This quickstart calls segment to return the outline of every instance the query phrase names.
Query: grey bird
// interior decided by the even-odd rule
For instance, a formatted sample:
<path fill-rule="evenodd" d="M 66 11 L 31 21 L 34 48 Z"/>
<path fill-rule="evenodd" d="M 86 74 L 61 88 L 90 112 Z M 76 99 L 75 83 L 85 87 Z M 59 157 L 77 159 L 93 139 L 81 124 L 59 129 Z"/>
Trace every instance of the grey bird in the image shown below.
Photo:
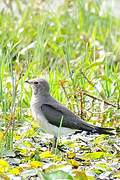
<path fill-rule="evenodd" d="M 48 83 L 45 79 L 39 78 L 35 78 L 35 79 L 25 81 L 30 84 L 32 88 L 32 97 L 30 105 L 31 105 L 31 109 L 33 117 L 39 122 L 40 126 L 44 129 L 49 133 L 54 135 L 54 137 L 58 138 L 58 132 L 60 128 L 60 135 L 66 135 L 74 132 L 79 130 L 80 131 L 85 131 L 93 133 L 104 134 L 108 134 L 112 135 L 113 133 L 109 131 L 114 130 L 111 128 L 104 128 L 93 125 L 86 122 L 58 102 L 50 95 L 50 88 Z"/>

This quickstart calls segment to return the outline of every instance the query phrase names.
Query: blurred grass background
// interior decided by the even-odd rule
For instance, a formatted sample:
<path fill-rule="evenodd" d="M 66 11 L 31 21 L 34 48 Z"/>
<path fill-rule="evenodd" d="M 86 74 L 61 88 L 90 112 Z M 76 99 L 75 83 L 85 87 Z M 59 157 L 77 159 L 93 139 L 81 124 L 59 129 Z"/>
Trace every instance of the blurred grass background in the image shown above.
<path fill-rule="evenodd" d="M 73 0 L 67 0 L 54 10 L 49 9 L 50 3 L 46 1 L 37 1 L 30 0 L 27 4 L 27 1 L 14 1 L 2 1 L 2 4 L 7 8 L 0 11 L 0 140 L 1 149 L 13 149 L 13 142 L 14 132 L 21 123 L 31 120 L 31 116 L 29 111 L 31 92 L 30 88 L 23 83 L 28 78 L 40 77 L 42 76 L 49 81 L 51 88 L 51 92 L 54 97 L 77 114 L 86 120 L 94 124 L 106 127 L 119 127 L 120 113 L 119 107 L 120 103 L 120 52 L 119 48 L 120 40 L 120 21 L 118 18 L 111 16 L 111 11 L 103 12 L 101 6 L 102 0 Z M 105 101 L 112 104 L 112 105 L 105 104 Z M 43 3 L 47 3 L 47 8 L 44 8 L 45 4 Z M 89 96 L 94 96 L 99 99 L 92 98 Z"/>

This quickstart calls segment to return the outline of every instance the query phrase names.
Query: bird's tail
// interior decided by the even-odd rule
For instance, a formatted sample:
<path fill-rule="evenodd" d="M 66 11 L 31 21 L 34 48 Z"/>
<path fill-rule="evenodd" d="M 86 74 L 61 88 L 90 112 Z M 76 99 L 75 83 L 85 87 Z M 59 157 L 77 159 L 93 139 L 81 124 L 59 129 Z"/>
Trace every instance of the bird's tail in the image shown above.
<path fill-rule="evenodd" d="M 114 135 L 114 133 L 113 132 L 109 132 L 115 130 L 112 128 L 104 128 L 96 126 L 94 126 L 94 132 L 100 134 L 105 134 Z"/>
<path fill-rule="evenodd" d="M 79 129 L 85 131 L 92 133 L 105 134 L 114 135 L 113 131 L 112 133 L 111 131 L 115 130 L 112 128 L 104 128 L 93 125 L 85 122 L 86 121 L 81 120 L 79 124 Z"/>

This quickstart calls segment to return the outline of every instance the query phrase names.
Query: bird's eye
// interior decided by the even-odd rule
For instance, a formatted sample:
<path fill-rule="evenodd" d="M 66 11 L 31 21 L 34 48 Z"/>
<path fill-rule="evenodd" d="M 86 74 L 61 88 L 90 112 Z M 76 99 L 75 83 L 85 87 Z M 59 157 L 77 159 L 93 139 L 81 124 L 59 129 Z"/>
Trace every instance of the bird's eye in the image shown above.
<path fill-rule="evenodd" d="M 36 82 L 35 80 L 34 84 L 38 84 L 37 80 Z"/>

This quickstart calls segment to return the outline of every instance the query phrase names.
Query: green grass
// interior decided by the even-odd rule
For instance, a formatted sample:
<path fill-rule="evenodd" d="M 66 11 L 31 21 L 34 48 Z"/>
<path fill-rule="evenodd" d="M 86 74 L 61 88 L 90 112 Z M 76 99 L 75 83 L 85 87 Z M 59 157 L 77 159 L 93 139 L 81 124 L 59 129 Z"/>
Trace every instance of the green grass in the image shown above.
<path fill-rule="evenodd" d="M 111 16 L 108 12 L 100 16 L 100 1 L 90 1 L 86 2 L 83 0 L 68 1 L 66 0 L 63 6 L 54 12 L 35 9 L 35 5 L 32 0 L 23 11 L 21 3 L 15 2 L 20 13 L 18 18 L 15 12 L 0 12 L 0 93 L 0 130 L 1 134 L 0 147 L 1 154 L 7 150 L 13 150 L 13 145 L 14 133 L 21 123 L 32 120 L 29 111 L 31 91 L 23 82 L 28 78 L 39 77 L 43 76 L 49 81 L 51 88 L 51 94 L 58 100 L 77 114 L 81 115 L 81 105 L 83 109 L 82 116 L 86 121 L 106 127 L 119 127 L 120 112 L 119 108 L 120 104 L 120 59 L 119 45 L 120 39 L 120 20 Z M 87 92 L 91 95 L 116 105 L 117 107 L 107 106 L 107 110 L 102 102 L 93 99 L 85 95 L 81 95 L 80 88 Z M 87 101 L 91 102 L 91 106 L 88 107 Z"/>

